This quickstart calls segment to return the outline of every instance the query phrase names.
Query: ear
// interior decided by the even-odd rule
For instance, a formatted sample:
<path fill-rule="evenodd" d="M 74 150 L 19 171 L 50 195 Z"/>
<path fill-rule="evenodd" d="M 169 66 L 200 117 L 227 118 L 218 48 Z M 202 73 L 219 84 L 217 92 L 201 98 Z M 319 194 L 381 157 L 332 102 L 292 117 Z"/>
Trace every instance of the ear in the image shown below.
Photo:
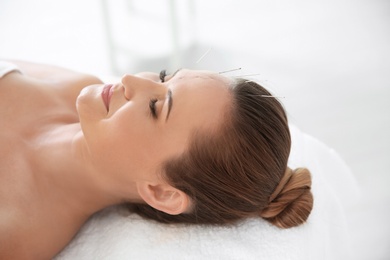
<path fill-rule="evenodd" d="M 157 183 L 157 184 L 146 182 L 137 183 L 137 188 L 138 192 L 141 197 L 147 204 L 156 209 L 172 215 L 177 215 L 183 213 L 188 212 L 190 207 L 190 200 L 187 194 L 179 190 L 168 184 L 164 183 Z"/>

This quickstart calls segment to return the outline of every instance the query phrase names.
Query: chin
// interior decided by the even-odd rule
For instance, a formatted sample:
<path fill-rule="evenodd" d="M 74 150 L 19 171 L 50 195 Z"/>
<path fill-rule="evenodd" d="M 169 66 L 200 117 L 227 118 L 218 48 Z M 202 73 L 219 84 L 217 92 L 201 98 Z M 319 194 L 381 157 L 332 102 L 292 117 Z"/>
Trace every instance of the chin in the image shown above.
<path fill-rule="evenodd" d="M 82 89 L 76 101 L 76 107 L 81 127 L 84 133 L 86 132 L 95 131 L 98 123 L 99 122 L 106 117 L 107 111 L 103 102 L 101 95 L 101 85 L 91 85 Z"/>

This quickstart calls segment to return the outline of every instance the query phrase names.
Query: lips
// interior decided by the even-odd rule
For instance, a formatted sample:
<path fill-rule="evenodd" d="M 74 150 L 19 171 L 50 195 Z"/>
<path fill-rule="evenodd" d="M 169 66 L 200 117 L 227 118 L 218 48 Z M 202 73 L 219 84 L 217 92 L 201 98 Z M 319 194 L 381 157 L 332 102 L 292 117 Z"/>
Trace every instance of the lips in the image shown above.
<path fill-rule="evenodd" d="M 103 88 L 102 93 L 101 93 L 103 101 L 106 107 L 107 111 L 109 110 L 109 106 L 112 94 L 113 94 L 112 87 L 114 86 L 111 84 L 105 84 Z"/>

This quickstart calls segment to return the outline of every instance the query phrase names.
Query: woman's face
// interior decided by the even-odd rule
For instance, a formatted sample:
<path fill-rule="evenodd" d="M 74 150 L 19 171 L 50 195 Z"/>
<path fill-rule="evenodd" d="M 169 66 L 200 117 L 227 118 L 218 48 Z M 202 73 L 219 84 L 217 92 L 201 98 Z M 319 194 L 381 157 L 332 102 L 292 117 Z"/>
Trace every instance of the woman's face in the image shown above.
<path fill-rule="evenodd" d="M 192 134 L 197 130 L 210 132 L 221 124 L 231 101 L 231 96 L 228 88 L 229 80 L 213 72 L 186 70 L 182 69 L 171 75 L 166 76 L 164 82 L 160 80 L 159 75 L 154 73 L 141 73 L 134 75 L 124 75 L 120 83 L 112 85 L 95 85 L 89 86 L 82 90 L 77 100 L 77 107 L 88 156 L 92 162 L 93 167 L 101 173 L 116 176 L 122 181 L 143 180 L 152 180 L 156 178 L 163 162 L 171 158 L 181 155 L 187 148 Z"/>

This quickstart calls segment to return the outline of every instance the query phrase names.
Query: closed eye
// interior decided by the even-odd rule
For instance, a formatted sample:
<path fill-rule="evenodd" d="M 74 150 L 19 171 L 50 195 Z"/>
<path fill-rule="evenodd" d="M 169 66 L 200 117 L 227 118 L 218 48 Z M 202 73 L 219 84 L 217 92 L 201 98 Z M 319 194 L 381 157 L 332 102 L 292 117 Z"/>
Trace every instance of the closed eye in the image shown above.
<path fill-rule="evenodd" d="M 151 99 L 149 102 L 149 107 L 151 116 L 155 119 L 157 119 L 158 118 L 157 113 L 156 104 L 158 100 L 159 99 L 153 98 L 155 99 Z"/>

